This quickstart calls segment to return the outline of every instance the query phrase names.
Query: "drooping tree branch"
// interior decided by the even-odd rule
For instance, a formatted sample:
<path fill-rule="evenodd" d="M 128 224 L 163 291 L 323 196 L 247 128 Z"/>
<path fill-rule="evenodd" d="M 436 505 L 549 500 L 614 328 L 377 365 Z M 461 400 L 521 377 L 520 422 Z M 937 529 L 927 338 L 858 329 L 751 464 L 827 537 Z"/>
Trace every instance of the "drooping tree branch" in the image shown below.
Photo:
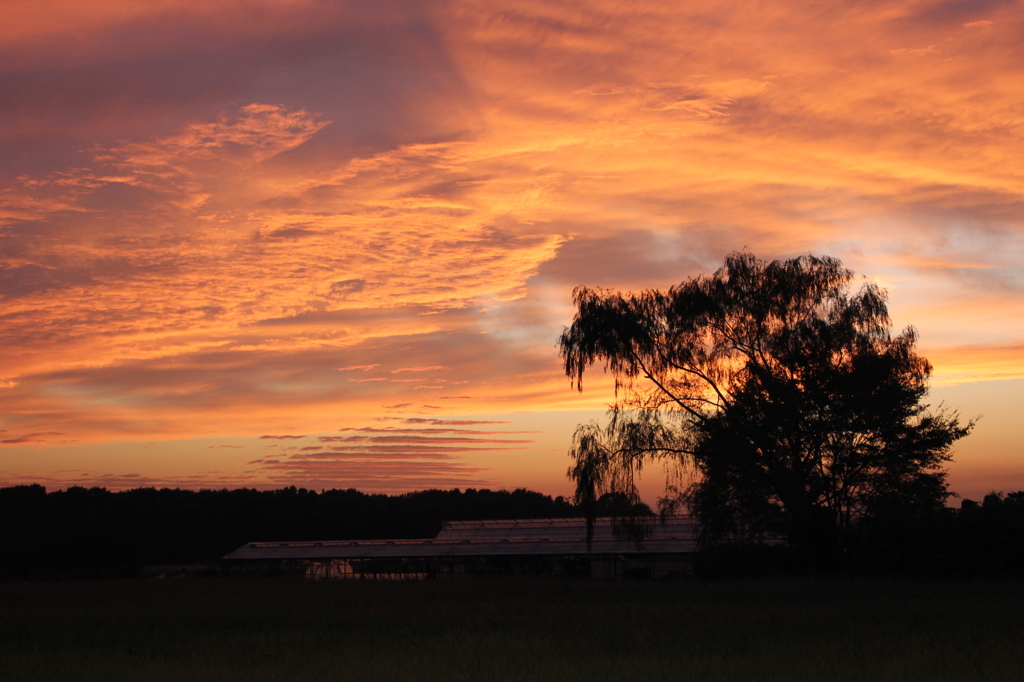
<path fill-rule="evenodd" d="M 834 258 L 809 256 L 766 263 L 745 252 L 727 256 L 724 266 L 711 275 L 692 278 L 668 290 L 627 295 L 580 287 L 573 292 L 578 313 L 558 341 L 567 376 L 580 391 L 584 372 L 597 363 L 613 374 L 618 392 L 625 391 L 604 430 L 594 425 L 574 441 L 572 475 L 581 503 L 604 489 L 633 493 L 633 476 L 647 460 L 675 457 L 679 466 L 694 466 L 698 481 L 685 493 L 692 507 L 710 526 L 784 531 L 792 543 L 806 543 L 822 535 L 822 517 L 839 532 L 889 499 L 930 496 L 931 504 L 945 499 L 943 464 L 949 460 L 951 444 L 971 431 L 974 422 L 960 423 L 957 415 L 929 414 L 921 403 L 932 367 L 915 353 L 916 333 L 912 327 L 892 336 L 884 291 L 870 282 L 851 295 L 852 273 Z"/>

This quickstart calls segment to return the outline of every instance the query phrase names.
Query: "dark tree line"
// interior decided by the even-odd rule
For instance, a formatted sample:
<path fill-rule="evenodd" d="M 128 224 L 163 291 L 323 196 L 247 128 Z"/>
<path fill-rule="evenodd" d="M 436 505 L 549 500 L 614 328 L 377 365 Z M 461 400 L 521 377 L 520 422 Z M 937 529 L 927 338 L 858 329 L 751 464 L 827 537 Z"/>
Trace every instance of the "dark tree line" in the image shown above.
<path fill-rule="evenodd" d="M 921 513 L 905 510 L 892 510 L 871 519 L 861 530 L 855 568 L 860 572 L 917 575 L 1024 575 L 1024 490 L 1006 494 L 993 492 L 985 496 L 981 503 L 968 499 L 962 500 L 959 510 L 942 509 Z"/>
<path fill-rule="evenodd" d="M 409 538 L 435 537 L 443 520 L 579 517 L 585 512 L 565 499 L 529 491 L 433 490 L 391 496 L 348 490 L 313 491 L 293 488 L 272 491 L 147 489 L 111 492 L 101 488 L 75 488 L 47 493 L 42 486 L 0 487 L 0 580 L 34 580 L 140 576 L 147 565 L 214 564 L 219 558 L 250 541 Z M 848 571 L 867 575 L 1021 575 L 1024 571 L 1024 490 L 1003 495 L 992 493 L 979 503 L 963 499 L 960 508 L 896 509 L 860 526 Z M 803 570 L 798 559 L 785 547 L 755 549 L 717 546 L 704 549 L 697 565 L 706 576 L 784 574 Z M 650 513 L 645 506 L 635 507 L 624 495 L 608 494 L 595 501 L 595 515 L 604 516 Z"/>
<path fill-rule="evenodd" d="M 247 542 L 435 537 L 445 520 L 568 517 L 580 514 L 569 501 L 522 489 L 511 491 L 467 490 L 429 490 L 400 495 L 366 494 L 353 489 L 319 492 L 294 488 L 266 491 L 250 489 L 224 490 L 137 489 L 120 492 L 78 487 L 48 493 L 41 485 L 0 488 L 0 579 L 137 576 L 144 566 L 213 562 Z M 603 500 L 601 513 L 615 512 L 615 495 Z"/>
<path fill-rule="evenodd" d="M 969 499 L 962 500 L 959 508 L 890 508 L 859 523 L 849 540 L 845 563 L 817 566 L 818 572 L 871 576 L 944 577 L 1024 576 L 1024 490 L 1006 494 L 991 492 L 980 503 Z M 791 546 L 717 543 L 704 547 L 698 558 L 699 571 L 707 577 L 806 575 L 807 567 L 803 555 Z"/>

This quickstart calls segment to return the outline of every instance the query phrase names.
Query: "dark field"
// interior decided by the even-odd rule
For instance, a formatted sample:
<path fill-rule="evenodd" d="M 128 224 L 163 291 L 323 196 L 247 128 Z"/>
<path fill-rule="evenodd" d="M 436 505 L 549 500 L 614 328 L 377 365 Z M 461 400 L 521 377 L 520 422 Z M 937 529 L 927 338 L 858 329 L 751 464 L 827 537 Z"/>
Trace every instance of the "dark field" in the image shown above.
<path fill-rule="evenodd" d="M 308 582 L 282 580 L 197 579 L 187 580 L 0 585 L 0 680 L 388 680 L 1020 680 L 1024 666 L 1024 586 L 1022 582 L 805 581 L 636 583 L 570 582 L 554 580 L 472 580 L 410 583 Z"/>

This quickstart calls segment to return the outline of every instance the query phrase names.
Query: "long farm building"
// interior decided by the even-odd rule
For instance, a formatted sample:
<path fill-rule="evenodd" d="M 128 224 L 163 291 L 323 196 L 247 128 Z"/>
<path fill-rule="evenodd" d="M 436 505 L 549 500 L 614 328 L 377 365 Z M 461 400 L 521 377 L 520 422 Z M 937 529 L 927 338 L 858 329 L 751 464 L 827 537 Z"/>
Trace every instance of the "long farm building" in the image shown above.
<path fill-rule="evenodd" d="M 276 574 L 299 575 L 314 579 L 425 579 L 488 575 L 524 575 L 610 578 L 625 577 L 661 578 L 692 573 L 696 541 L 696 524 L 688 517 L 679 516 L 666 518 L 626 519 L 596 518 L 589 543 L 585 519 L 576 518 L 466 521 L 446 521 L 435 539 L 296 542 L 252 542 L 223 557 L 230 574 Z"/>

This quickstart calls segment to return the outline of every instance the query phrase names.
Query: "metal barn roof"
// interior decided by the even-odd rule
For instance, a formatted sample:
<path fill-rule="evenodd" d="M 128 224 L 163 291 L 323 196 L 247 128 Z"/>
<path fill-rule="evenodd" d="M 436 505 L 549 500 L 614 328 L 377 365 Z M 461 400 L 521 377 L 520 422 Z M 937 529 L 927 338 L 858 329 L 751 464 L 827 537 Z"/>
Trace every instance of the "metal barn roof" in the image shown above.
<path fill-rule="evenodd" d="M 695 552 L 694 523 L 687 517 L 671 517 L 662 523 L 655 519 L 644 525 L 643 539 L 637 540 L 618 536 L 613 527 L 622 522 L 606 518 L 595 520 L 593 542 L 587 547 L 585 521 L 581 519 L 550 519 L 491 521 L 467 521 L 445 522 L 442 530 L 434 540 L 378 540 L 299 542 L 252 542 L 225 556 L 224 560 L 235 561 L 406 558 L 511 556 L 679 554 Z"/>
<path fill-rule="evenodd" d="M 520 540 L 545 538 L 549 540 L 574 540 L 585 539 L 586 521 L 581 518 L 456 521 L 444 522 L 436 540 Z M 665 518 L 651 517 L 631 520 L 633 525 L 641 526 L 644 538 L 693 538 L 696 532 L 696 523 L 688 516 L 674 516 Z M 599 518 L 594 521 L 593 540 L 611 540 L 622 537 L 626 519 Z M 621 531 L 616 533 L 616 527 Z"/>

